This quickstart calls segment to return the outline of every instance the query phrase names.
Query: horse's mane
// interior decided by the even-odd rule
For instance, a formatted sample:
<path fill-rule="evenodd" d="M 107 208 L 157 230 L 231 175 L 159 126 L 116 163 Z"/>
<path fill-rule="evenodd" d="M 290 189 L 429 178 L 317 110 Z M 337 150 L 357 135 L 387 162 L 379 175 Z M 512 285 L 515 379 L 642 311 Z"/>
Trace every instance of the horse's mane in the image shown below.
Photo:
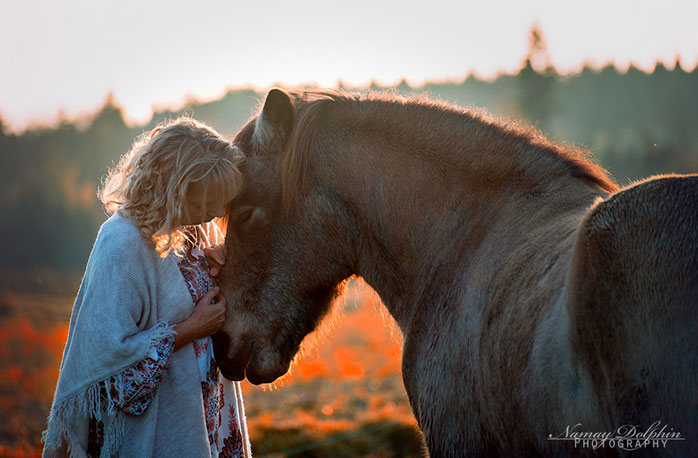
<path fill-rule="evenodd" d="M 283 201 L 287 206 L 291 205 L 304 193 L 308 179 L 309 157 L 318 134 L 320 124 L 330 116 L 345 112 L 341 119 L 358 122 L 360 115 L 377 115 L 381 122 L 391 115 L 407 122 L 411 119 L 417 118 L 413 123 L 424 122 L 425 113 L 431 113 L 435 120 L 449 122 L 449 128 L 462 126 L 463 131 L 469 130 L 482 137 L 488 137 L 505 147 L 517 150 L 529 150 L 531 154 L 542 154 L 555 159 L 570 176 L 578 178 L 606 192 L 614 192 L 618 189 L 607 171 L 592 161 L 587 151 L 567 145 L 554 143 L 543 136 L 541 132 L 524 124 L 494 119 L 483 111 L 463 109 L 447 103 L 430 99 L 424 96 L 402 97 L 388 93 L 349 93 L 333 90 L 292 92 L 296 112 L 295 123 L 283 153 L 281 173 Z M 397 110 L 403 110 L 404 115 L 400 117 Z M 458 117 L 454 126 L 452 117 Z"/>

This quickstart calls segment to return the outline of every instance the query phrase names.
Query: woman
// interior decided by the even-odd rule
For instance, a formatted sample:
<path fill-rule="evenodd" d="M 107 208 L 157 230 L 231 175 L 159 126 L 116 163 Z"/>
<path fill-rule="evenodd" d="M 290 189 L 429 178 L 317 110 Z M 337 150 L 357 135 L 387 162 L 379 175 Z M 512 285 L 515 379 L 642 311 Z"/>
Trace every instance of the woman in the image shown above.
<path fill-rule="evenodd" d="M 220 377 L 214 360 L 211 339 L 225 319 L 226 303 L 213 280 L 224 258 L 221 234 L 214 219 L 224 217 L 226 205 L 241 189 L 241 176 L 237 167 L 243 156 L 211 128 L 187 118 L 171 122 L 142 135 L 107 178 L 99 196 L 112 216 L 100 228 L 74 306 L 55 396 L 44 439 L 45 455 L 98 456 L 251 456 L 239 384 Z M 215 260 L 211 269 L 207 257 Z"/>

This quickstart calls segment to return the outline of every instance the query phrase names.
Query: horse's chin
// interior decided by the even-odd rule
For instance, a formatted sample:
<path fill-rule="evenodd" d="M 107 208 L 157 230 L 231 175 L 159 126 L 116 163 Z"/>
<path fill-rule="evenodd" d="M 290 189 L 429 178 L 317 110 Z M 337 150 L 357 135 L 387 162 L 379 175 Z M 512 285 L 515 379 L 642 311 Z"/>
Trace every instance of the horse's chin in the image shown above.
<path fill-rule="evenodd" d="M 247 380 L 254 385 L 258 385 L 267 383 L 271 383 L 288 372 L 290 364 L 290 359 L 284 359 L 275 354 L 267 354 L 261 353 L 259 354 L 254 354 L 247 368 L 246 373 Z"/>
<path fill-rule="evenodd" d="M 286 373 L 286 370 L 269 372 L 258 372 L 253 368 L 248 369 L 246 376 L 249 382 L 254 385 L 258 385 L 265 384 L 273 382 Z"/>

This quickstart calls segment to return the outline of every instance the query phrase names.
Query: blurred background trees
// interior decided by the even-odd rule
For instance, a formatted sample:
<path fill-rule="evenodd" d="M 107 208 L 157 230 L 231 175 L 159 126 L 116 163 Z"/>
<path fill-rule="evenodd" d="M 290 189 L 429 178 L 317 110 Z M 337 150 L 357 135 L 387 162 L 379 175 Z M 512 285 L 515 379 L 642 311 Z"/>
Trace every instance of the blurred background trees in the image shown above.
<path fill-rule="evenodd" d="M 685 71 L 678 60 L 671 69 L 659 63 L 651 74 L 631 67 L 622 73 L 610 64 L 598 70 L 585 66 L 579 74 L 559 75 L 551 65 L 542 31 L 535 25 L 530 31 L 528 51 L 518 75 L 501 75 L 487 82 L 471 75 L 461 81 L 412 87 L 404 80 L 392 89 L 401 94 L 425 93 L 464 106 L 482 107 L 497 115 L 522 118 L 556 140 L 571 143 L 590 150 L 621 184 L 653 174 L 671 172 L 684 173 L 698 171 L 698 70 Z M 9 132 L 0 119 L 0 236 L 5 242 L 0 264 L 0 291 L 9 288 L 33 289 L 53 285 L 64 286 L 69 292 L 78 286 L 70 282 L 50 281 L 51 272 L 81 274 L 98 227 L 106 217 L 95 196 L 101 178 L 129 147 L 136 136 L 161 120 L 185 113 L 209 123 L 225 135 L 232 136 L 251 115 L 264 95 L 250 90 L 236 90 L 227 92 L 221 99 L 203 103 L 192 101 L 176 111 L 159 110 L 146 125 L 128 126 L 121 110 L 110 95 L 100 110 L 90 117 L 71 122 L 61 118 L 55 127 L 37 127 L 18 134 Z M 371 90 L 388 89 L 372 83 Z M 368 90 L 364 88 L 344 87 L 349 90 Z"/>

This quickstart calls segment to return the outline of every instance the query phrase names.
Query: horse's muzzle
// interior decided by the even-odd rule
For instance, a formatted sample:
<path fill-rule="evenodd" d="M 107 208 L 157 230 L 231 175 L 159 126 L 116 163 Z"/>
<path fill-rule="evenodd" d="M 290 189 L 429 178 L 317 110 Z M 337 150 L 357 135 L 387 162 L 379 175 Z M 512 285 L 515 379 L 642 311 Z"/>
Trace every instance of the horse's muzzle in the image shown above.
<path fill-rule="evenodd" d="M 244 341 L 243 347 L 236 352 L 232 357 L 228 356 L 230 348 L 230 339 L 224 334 L 219 333 L 220 337 L 214 339 L 214 348 L 217 364 L 221 372 L 226 379 L 233 381 L 242 381 L 245 377 L 245 372 L 249 363 L 252 353 L 254 344 L 253 340 Z"/>

